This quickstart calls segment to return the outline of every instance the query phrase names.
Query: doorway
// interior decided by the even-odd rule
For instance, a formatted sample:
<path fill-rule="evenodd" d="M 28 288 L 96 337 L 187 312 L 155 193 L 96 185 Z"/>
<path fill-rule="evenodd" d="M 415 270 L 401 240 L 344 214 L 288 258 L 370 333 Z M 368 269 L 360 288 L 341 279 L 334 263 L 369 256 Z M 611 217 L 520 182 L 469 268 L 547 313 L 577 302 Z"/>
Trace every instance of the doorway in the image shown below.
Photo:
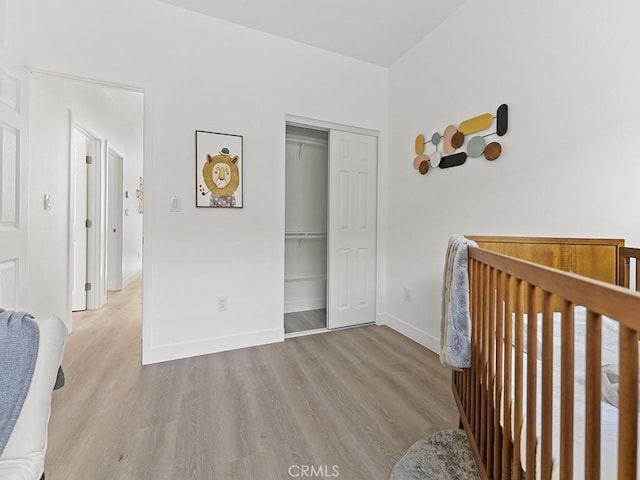
<path fill-rule="evenodd" d="M 285 337 L 374 323 L 376 314 L 377 232 L 377 188 L 378 142 L 377 134 L 361 129 L 314 121 L 307 123 L 288 117 L 286 128 L 285 273 Z"/>
<path fill-rule="evenodd" d="M 31 278 L 45 278 L 50 268 L 67 271 L 67 279 L 33 295 L 32 310 L 54 312 L 64 320 L 71 331 L 73 320 L 72 311 L 99 309 L 105 305 L 107 298 L 107 235 L 108 219 L 107 164 L 110 151 L 112 160 L 119 156 L 119 182 L 122 224 L 117 230 L 121 235 L 122 289 L 142 275 L 143 219 L 141 206 L 144 145 L 143 139 L 144 107 L 144 92 L 132 88 L 50 73 L 32 71 L 29 78 L 30 108 L 29 152 L 36 165 L 47 160 L 47 168 L 33 168 L 30 172 L 30 182 L 35 199 L 44 194 L 44 214 L 33 217 L 29 225 L 32 240 L 29 247 L 37 261 L 31 267 Z M 65 254 L 49 255 L 47 263 L 40 252 L 61 252 L 65 246 Z M 135 193 L 140 189 L 140 201 Z M 67 227 L 52 229 L 52 225 Z"/>

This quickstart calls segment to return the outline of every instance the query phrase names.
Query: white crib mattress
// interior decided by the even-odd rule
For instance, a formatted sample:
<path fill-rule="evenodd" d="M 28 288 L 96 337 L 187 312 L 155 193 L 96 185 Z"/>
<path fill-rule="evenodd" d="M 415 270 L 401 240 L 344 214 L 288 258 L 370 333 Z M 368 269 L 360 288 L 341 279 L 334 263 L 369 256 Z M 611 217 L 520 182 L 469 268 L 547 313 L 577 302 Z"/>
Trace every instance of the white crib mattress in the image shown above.
<path fill-rule="evenodd" d="M 586 331 L 586 311 L 584 307 L 577 306 L 574 311 L 575 331 L 574 440 L 574 478 L 584 478 L 585 462 L 586 405 L 585 401 Z M 618 408 L 604 401 L 601 404 L 601 479 L 617 478 L 618 424 Z M 560 335 L 561 317 L 559 313 L 554 313 L 553 380 L 553 462 L 552 479 L 559 479 L 560 437 L 560 393 L 561 339 Z M 619 337 L 618 322 L 602 316 L 602 365 L 619 364 Z M 541 347 L 538 340 L 537 379 L 537 411 L 536 428 L 539 443 L 541 440 L 541 400 L 542 378 Z M 521 462 L 524 470 L 526 466 L 526 400 L 523 409 L 524 419 L 521 434 Z M 523 382 L 523 398 L 527 399 L 526 364 L 527 360 L 526 341 L 527 320 L 525 315 L 524 322 L 525 344 Z M 537 460 L 536 477 L 540 478 L 541 457 L 538 449 L 536 455 Z M 542 334 L 541 316 L 538 317 L 537 327 L 539 340 Z M 514 429 L 514 415 L 512 410 L 511 426 L 512 440 Z M 512 358 L 515 358 L 515 347 L 512 347 Z M 504 425 L 504 413 L 501 419 L 501 425 Z M 640 472 L 640 456 L 638 456 L 638 467 Z M 516 385 L 513 376 L 511 385 Z"/>

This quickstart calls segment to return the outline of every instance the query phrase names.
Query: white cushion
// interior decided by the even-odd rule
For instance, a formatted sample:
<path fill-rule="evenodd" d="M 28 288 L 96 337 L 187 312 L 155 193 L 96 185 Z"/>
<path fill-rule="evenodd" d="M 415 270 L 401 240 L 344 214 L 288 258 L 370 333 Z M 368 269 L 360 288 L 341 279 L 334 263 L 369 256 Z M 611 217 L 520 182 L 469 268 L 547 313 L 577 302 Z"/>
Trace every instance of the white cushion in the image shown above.
<path fill-rule="evenodd" d="M 40 334 L 38 355 L 31 384 L 23 406 L 13 431 L 0 458 L 0 479 L 7 480 L 39 479 L 44 471 L 44 463 L 47 440 L 47 430 L 51 407 L 51 398 L 62 356 L 68 329 L 58 317 L 53 316 L 45 319 L 34 319 L 38 323 Z"/>

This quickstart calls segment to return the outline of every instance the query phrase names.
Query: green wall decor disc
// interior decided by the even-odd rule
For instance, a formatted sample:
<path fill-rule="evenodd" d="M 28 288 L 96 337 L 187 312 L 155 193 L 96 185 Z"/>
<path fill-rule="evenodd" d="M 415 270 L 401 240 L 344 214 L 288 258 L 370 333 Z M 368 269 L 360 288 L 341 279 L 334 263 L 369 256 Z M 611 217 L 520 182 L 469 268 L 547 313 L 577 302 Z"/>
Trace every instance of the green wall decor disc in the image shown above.
<path fill-rule="evenodd" d="M 486 144 L 484 137 L 480 136 L 475 136 L 469 140 L 467 147 L 467 152 L 470 157 L 475 158 L 482 156 L 484 152 Z"/>
<path fill-rule="evenodd" d="M 440 134 L 436 132 L 432 135 L 431 140 L 432 144 L 435 146 L 439 144 L 442 138 Z"/>

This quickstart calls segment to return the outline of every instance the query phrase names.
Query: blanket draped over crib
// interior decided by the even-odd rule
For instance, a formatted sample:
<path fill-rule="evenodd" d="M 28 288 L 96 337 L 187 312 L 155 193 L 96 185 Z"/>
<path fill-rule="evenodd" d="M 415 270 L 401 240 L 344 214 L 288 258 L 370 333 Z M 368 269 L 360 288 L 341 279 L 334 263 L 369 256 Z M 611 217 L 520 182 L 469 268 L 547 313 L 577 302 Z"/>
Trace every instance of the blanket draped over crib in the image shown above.
<path fill-rule="evenodd" d="M 13 312 L 0 309 L 0 456 L 4 450 L 18 418 L 30 387 L 38 353 L 39 341 L 39 329 L 37 324 L 30 315 L 23 312 Z"/>
<path fill-rule="evenodd" d="M 469 311 L 468 246 L 477 246 L 477 244 L 461 235 L 454 235 L 449 239 L 445 261 L 443 280 L 441 327 L 441 346 L 440 361 L 445 366 L 458 369 L 471 367 L 471 325 Z"/>

